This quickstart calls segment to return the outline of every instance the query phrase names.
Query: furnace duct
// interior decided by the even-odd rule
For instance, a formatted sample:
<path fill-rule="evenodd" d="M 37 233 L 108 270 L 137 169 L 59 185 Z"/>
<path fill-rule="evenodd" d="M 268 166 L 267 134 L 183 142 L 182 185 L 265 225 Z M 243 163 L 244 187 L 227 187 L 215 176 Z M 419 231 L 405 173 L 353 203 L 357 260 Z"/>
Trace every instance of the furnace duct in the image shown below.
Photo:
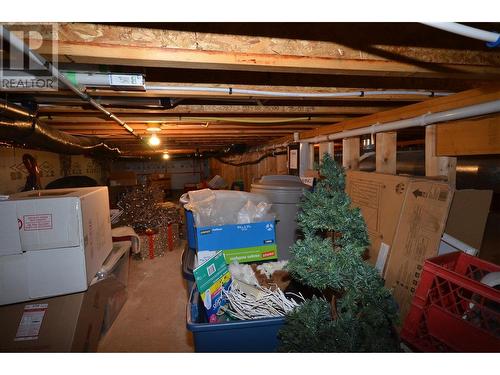
<path fill-rule="evenodd" d="M 35 114 L 21 107 L 0 99 L 0 138 L 3 140 L 41 148 L 56 152 L 68 154 L 86 154 L 116 156 L 120 156 L 120 150 L 109 146 L 98 139 L 93 137 L 79 137 L 51 128 L 40 123 Z"/>

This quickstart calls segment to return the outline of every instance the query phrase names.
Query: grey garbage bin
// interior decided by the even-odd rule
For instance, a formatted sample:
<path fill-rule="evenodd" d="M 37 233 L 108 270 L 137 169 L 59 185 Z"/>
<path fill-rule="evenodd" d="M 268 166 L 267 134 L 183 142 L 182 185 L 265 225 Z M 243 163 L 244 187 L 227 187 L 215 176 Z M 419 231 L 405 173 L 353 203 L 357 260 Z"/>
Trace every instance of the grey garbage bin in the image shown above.
<path fill-rule="evenodd" d="M 298 204 L 304 192 L 311 187 L 303 183 L 298 176 L 284 175 L 269 175 L 262 177 L 259 181 L 255 182 L 251 185 L 251 192 L 261 194 L 267 197 L 273 205 L 273 210 L 276 214 L 279 221 L 276 226 L 276 234 L 278 249 L 278 260 L 286 260 L 290 258 L 290 254 L 289 247 L 296 241 L 297 235 L 296 233 L 297 227 L 296 217 L 298 209 Z"/>

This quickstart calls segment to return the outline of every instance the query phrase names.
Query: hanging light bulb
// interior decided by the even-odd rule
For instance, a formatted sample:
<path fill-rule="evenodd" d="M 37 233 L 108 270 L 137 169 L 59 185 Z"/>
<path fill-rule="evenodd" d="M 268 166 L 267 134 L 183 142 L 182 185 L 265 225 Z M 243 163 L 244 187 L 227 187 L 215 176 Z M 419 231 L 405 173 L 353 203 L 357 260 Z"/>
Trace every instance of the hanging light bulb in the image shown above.
<path fill-rule="evenodd" d="M 157 133 L 153 133 L 149 139 L 148 143 L 152 146 L 158 146 L 160 144 L 160 140 L 156 134 Z"/>
<path fill-rule="evenodd" d="M 164 152 L 162 156 L 162 157 L 164 160 L 168 160 L 170 158 L 170 154 L 169 156 L 168 152 Z"/>

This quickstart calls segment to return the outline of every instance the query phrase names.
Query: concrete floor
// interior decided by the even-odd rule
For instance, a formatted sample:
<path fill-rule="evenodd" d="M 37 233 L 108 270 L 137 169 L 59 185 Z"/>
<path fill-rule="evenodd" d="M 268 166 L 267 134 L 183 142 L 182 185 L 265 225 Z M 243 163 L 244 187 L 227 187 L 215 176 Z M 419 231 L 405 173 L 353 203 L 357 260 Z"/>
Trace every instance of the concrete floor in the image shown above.
<path fill-rule="evenodd" d="M 112 326 L 101 340 L 98 348 L 98 352 L 193 352 L 194 350 L 191 333 L 186 329 L 186 317 L 187 289 L 181 273 L 181 258 L 185 241 L 174 250 L 154 259 L 137 260 L 131 259 L 130 264 L 128 283 L 128 299 Z"/>

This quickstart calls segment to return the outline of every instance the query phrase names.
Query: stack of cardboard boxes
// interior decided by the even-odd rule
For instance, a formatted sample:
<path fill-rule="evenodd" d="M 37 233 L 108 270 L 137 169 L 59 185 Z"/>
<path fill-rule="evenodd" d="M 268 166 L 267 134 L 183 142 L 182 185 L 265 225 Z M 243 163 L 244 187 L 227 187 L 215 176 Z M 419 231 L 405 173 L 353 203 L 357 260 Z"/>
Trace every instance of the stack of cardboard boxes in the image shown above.
<path fill-rule="evenodd" d="M 109 326 L 111 317 L 116 315 L 116 300 L 122 301 L 126 282 L 125 267 L 129 257 L 124 255 L 130 247 L 129 243 L 121 244 L 119 261 L 115 261 L 107 270 L 118 267 L 120 271 L 118 277 L 101 274 L 110 254 L 115 252 L 112 242 L 107 187 L 44 190 L 27 192 L 13 195 L 8 200 L 0 201 L 0 292 L 0 351 L 95 351 L 106 317 Z"/>

